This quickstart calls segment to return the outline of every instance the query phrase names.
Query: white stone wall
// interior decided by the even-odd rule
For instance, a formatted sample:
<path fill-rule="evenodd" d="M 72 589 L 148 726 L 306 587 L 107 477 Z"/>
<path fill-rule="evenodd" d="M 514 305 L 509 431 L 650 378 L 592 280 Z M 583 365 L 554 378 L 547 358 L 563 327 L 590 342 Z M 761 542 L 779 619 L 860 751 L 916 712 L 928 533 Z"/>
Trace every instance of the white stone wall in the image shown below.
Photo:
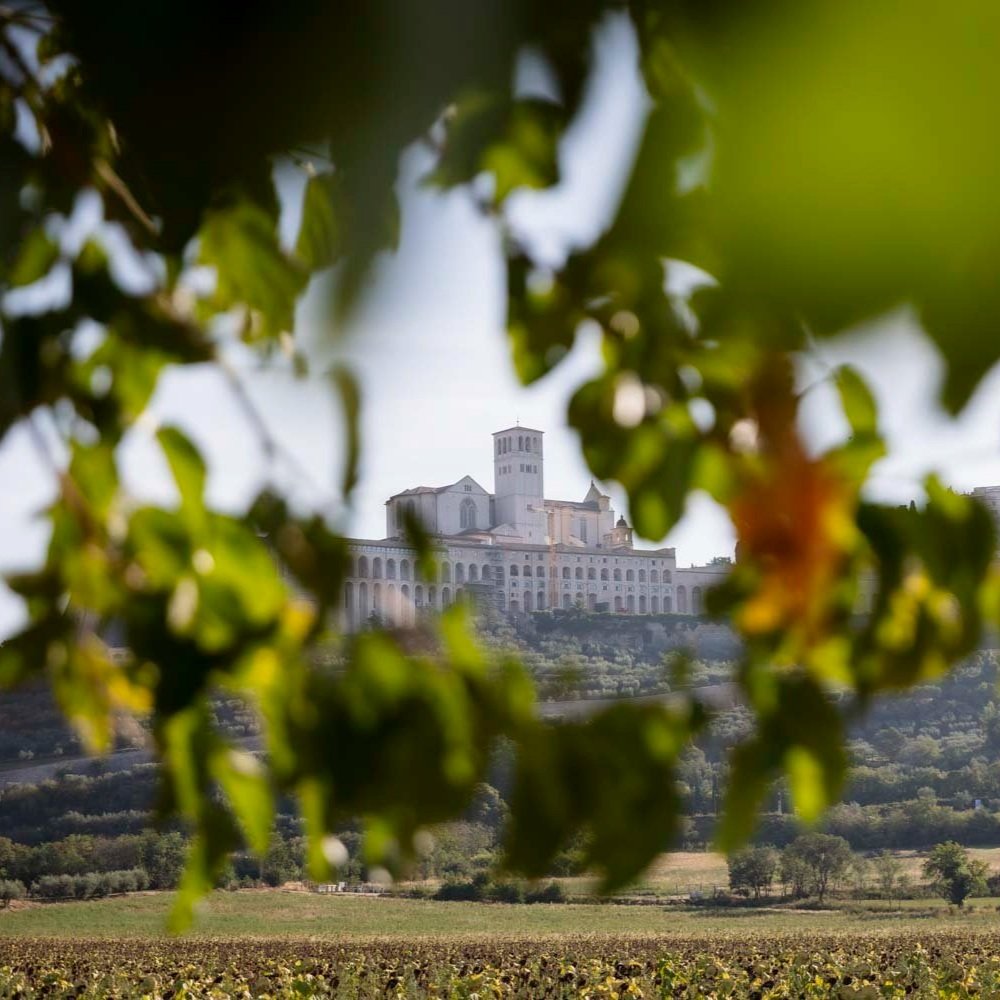
<path fill-rule="evenodd" d="M 436 494 L 436 532 L 443 535 L 454 535 L 463 530 L 461 520 L 462 505 L 469 499 L 476 505 L 476 527 L 482 530 L 490 527 L 490 495 L 470 477 L 466 477 L 447 489 Z"/>
<path fill-rule="evenodd" d="M 510 613 L 573 607 L 581 603 L 586 609 L 626 614 L 699 613 L 704 589 L 720 579 L 726 569 L 704 568 L 677 570 L 675 550 L 619 552 L 589 549 L 551 552 L 547 547 L 442 544 L 436 551 L 437 579 L 431 582 L 421 579 L 415 568 L 413 552 L 400 543 L 386 541 L 352 543 L 352 571 L 345 585 L 342 624 L 346 629 L 357 629 L 375 612 L 384 620 L 408 626 L 421 615 L 444 608 L 462 597 L 466 584 L 488 582 L 498 585 L 500 609 Z M 683 582 L 683 607 L 678 604 L 678 580 Z"/>
<path fill-rule="evenodd" d="M 386 505 L 386 538 L 395 538 L 402 537 L 404 532 L 404 522 L 402 510 L 405 505 L 411 505 L 420 522 L 428 533 L 437 534 L 442 530 L 438 526 L 437 493 L 427 492 L 391 498 Z"/>
<path fill-rule="evenodd" d="M 730 563 L 704 566 L 680 568 L 676 570 L 675 606 L 678 613 L 685 614 L 700 615 L 704 614 L 705 604 L 705 595 L 709 589 L 722 582 L 731 568 Z"/>

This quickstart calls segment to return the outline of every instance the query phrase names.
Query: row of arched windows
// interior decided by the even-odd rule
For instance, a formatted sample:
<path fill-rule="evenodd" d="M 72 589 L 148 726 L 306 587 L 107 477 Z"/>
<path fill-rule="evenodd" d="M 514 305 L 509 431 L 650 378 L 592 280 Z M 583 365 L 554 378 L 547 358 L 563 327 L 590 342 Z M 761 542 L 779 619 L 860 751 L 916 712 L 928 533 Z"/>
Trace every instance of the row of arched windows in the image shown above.
<path fill-rule="evenodd" d="M 350 628 L 362 627 L 373 615 L 390 624 L 412 625 L 421 609 L 443 610 L 455 601 L 463 600 L 466 595 L 460 587 L 453 589 L 447 585 L 401 584 L 397 586 L 389 581 L 375 581 L 345 582 L 344 607 L 345 624 Z M 669 596 L 630 595 L 615 595 L 613 606 L 615 613 L 646 614 L 674 613 L 673 599 Z M 676 590 L 676 613 L 700 615 L 704 613 L 703 590 L 699 585 L 690 589 L 680 584 Z M 533 592 L 529 589 L 509 601 L 510 612 L 546 610 L 550 605 L 545 590 Z M 563 593 L 560 600 L 563 610 L 575 606 L 596 611 L 598 596 L 577 591 L 575 595 Z M 500 592 L 500 610 L 504 610 L 505 595 Z"/>
<path fill-rule="evenodd" d="M 357 583 L 348 580 L 344 586 L 344 614 L 348 627 L 360 627 L 374 615 L 383 621 L 391 624 L 412 625 L 421 609 L 443 610 L 454 602 L 465 600 L 466 594 L 462 589 L 443 586 L 417 584 L 413 586 L 404 583 L 398 587 L 390 583 L 361 581 Z"/>
<path fill-rule="evenodd" d="M 496 439 L 496 455 L 500 456 L 515 451 L 541 453 L 541 448 L 540 440 L 537 436 L 520 434 L 516 435 L 511 435 Z"/>
<path fill-rule="evenodd" d="M 411 580 L 411 562 L 405 558 L 398 562 L 393 558 L 374 557 L 370 560 L 364 554 L 348 567 L 348 576 L 362 578 Z M 441 582 L 451 582 L 453 571 L 455 582 L 503 582 L 503 566 L 492 567 L 485 564 L 480 567 L 473 563 L 466 565 L 460 561 L 453 565 L 446 561 L 440 564 L 438 578 Z M 475 502 L 467 499 L 463 504 L 463 527 L 475 527 Z M 625 582 L 647 583 L 647 570 L 626 569 L 623 574 Z M 561 579 L 584 579 L 585 569 L 581 565 L 574 568 L 564 565 L 561 569 Z M 611 570 L 605 567 L 600 570 L 600 580 L 622 582 L 623 571 L 618 568 Z M 521 569 L 515 563 L 509 569 L 510 577 L 532 576 L 532 566 L 526 563 Z M 592 566 L 586 568 L 586 579 L 590 581 L 598 579 L 598 570 Z M 660 572 L 654 569 L 649 571 L 648 582 L 654 584 L 660 583 Z M 533 575 L 537 578 L 544 578 L 546 574 L 545 567 L 536 564 Z M 669 570 L 662 570 L 662 583 L 669 583 L 673 577 Z M 413 567 L 413 579 L 421 579 L 420 569 Z M 549 571 L 549 577 L 557 577 L 558 570 L 554 565 Z M 471 510 L 466 517 L 465 504 L 471 504 Z"/>

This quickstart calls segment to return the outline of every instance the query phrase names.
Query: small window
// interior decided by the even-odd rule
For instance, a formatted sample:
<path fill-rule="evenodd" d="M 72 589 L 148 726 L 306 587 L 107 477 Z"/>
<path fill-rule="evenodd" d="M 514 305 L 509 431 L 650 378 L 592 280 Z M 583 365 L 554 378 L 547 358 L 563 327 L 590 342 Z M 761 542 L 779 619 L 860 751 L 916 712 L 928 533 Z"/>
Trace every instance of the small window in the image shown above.
<path fill-rule="evenodd" d="M 465 492 L 470 493 L 472 492 L 472 486 L 469 484 L 465 484 L 464 489 Z"/>

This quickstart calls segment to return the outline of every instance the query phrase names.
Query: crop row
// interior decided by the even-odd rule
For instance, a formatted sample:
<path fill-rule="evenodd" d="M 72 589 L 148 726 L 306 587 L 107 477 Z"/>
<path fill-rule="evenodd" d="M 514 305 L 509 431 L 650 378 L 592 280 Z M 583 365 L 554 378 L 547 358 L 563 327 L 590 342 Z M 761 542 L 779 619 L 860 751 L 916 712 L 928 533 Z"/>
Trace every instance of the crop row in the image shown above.
<path fill-rule="evenodd" d="M 545 941 L 465 939 L 400 941 L 384 939 L 339 944 L 255 939 L 190 941 L 8 939 L 0 942 L 0 998 L 200 998 L 407 997 L 480 1000 L 505 997 L 648 998 L 877 998 L 955 998 L 1000 996 L 1000 936 L 951 932 L 925 935 L 782 936 L 702 939 L 607 937 L 555 938 Z"/>

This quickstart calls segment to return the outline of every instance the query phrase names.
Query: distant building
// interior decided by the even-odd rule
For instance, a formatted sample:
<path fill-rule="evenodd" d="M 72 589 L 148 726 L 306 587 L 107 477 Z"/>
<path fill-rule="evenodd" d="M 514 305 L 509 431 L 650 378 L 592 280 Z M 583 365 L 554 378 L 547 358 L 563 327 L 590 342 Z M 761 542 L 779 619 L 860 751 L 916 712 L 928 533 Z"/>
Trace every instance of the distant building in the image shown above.
<path fill-rule="evenodd" d="M 971 495 L 988 509 L 994 520 L 995 526 L 1000 533 L 1000 486 L 985 486 L 973 488 Z"/>
<path fill-rule="evenodd" d="M 417 486 L 393 495 L 386 503 L 386 539 L 351 541 L 351 570 L 344 589 L 343 624 L 348 630 L 360 627 L 373 613 L 388 621 L 410 625 L 419 615 L 442 609 L 457 600 L 470 598 L 491 604 L 501 613 L 509 614 L 578 606 L 593 611 L 643 615 L 666 613 L 702 615 L 705 591 L 726 576 L 728 563 L 678 569 L 674 548 L 634 549 L 631 527 L 611 509 L 610 499 L 592 482 L 582 501 L 545 499 L 543 431 L 517 426 L 493 433 L 494 491 L 490 493 L 469 475 L 441 487 Z M 434 538 L 438 572 L 435 581 L 420 580 L 403 530 L 408 516 L 415 517 Z"/>

